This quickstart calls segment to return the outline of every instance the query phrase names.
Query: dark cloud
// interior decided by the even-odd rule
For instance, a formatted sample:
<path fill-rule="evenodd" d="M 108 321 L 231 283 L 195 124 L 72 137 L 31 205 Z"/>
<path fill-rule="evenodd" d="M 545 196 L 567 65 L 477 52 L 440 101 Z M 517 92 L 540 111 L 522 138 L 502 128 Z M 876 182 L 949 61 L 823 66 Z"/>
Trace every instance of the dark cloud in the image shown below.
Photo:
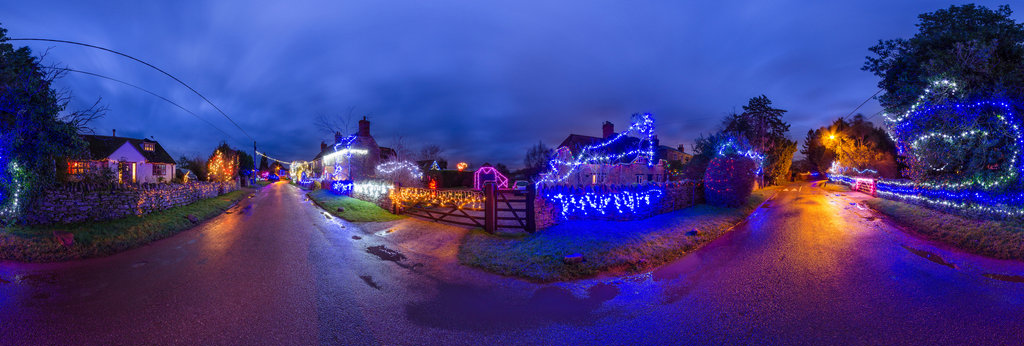
<path fill-rule="evenodd" d="M 712 3 L 596 1 L 565 2 L 517 1 L 503 4 L 475 1 L 258 2 L 254 1 L 86 2 L 9 1 L 0 3 L 0 19 L 12 37 L 40 37 L 82 41 L 123 51 L 162 67 L 200 90 L 233 118 L 270 154 L 286 160 L 311 158 L 328 135 L 318 132 L 312 122 L 319 114 L 370 116 L 377 141 L 387 145 L 401 137 L 406 146 L 443 145 L 450 159 L 520 165 L 526 148 L 540 140 L 554 146 L 570 132 L 599 135 L 601 122 L 609 120 L 624 129 L 632 112 L 654 112 L 663 144 L 691 143 L 698 134 L 716 130 L 723 115 L 738 109 L 751 97 L 765 93 L 788 112 L 793 138 L 800 139 L 807 130 L 846 114 L 876 91 L 877 78 L 859 69 L 868 50 L 878 39 L 912 36 L 917 14 L 952 5 L 946 1 L 887 1 L 829 2 L 759 1 Z M 50 48 L 48 61 L 125 80 L 170 98 L 229 132 L 232 138 L 159 99 L 117 83 L 80 75 L 69 74 L 60 84 L 76 93 L 72 107 L 83 107 L 102 97 L 112 111 L 94 125 L 101 134 L 117 127 L 119 134 L 156 137 L 174 154 L 206 154 L 222 139 L 247 149 L 252 144 L 241 132 L 200 99 L 164 76 L 121 57 L 89 49 L 55 44 L 31 43 L 38 53 Z M 880 109 L 872 100 L 860 111 L 871 115 Z"/>

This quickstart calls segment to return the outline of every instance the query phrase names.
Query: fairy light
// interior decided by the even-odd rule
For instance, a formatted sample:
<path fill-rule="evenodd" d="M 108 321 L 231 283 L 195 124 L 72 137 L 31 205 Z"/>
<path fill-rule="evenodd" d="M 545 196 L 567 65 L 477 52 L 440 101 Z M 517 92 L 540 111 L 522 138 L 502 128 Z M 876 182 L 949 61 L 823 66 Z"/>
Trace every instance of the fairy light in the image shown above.
<path fill-rule="evenodd" d="M 717 155 L 720 157 L 724 157 L 729 153 L 734 153 L 752 159 L 755 163 L 755 175 L 761 175 L 763 171 L 765 156 L 751 149 L 743 150 L 735 140 L 731 138 L 721 145 L 720 145 L 717 151 Z"/>
<path fill-rule="evenodd" d="M 565 181 L 583 165 L 615 163 L 624 158 L 636 156 L 635 162 L 645 158 L 649 167 L 653 167 L 656 162 L 654 143 L 654 123 L 653 114 L 645 113 L 640 115 L 628 129 L 598 144 L 584 147 L 574 158 L 567 147 L 560 147 L 557 152 L 561 154 L 548 161 L 549 170 L 536 184 L 556 183 Z M 628 138 L 630 133 L 636 133 L 643 138 L 633 149 L 611 154 L 601 154 L 602 149 L 613 145 L 624 139 Z M 569 159 L 561 159 L 562 156 L 569 157 Z M 564 170 L 562 174 L 558 173 Z"/>
<path fill-rule="evenodd" d="M 352 194 L 365 196 L 370 199 L 377 199 L 388 194 L 394 187 L 393 183 L 381 181 L 374 181 L 369 181 L 355 182 L 352 187 Z"/>
<path fill-rule="evenodd" d="M 585 188 L 565 186 L 545 188 L 541 193 L 544 199 L 556 206 L 560 211 L 562 218 L 611 215 L 631 215 L 636 214 L 658 202 L 665 194 L 664 189 L 656 186 L 624 187 L 620 190 L 616 190 L 600 188 Z"/>
<path fill-rule="evenodd" d="M 376 166 L 376 173 L 384 175 L 391 175 L 399 172 L 404 171 L 413 179 L 421 179 L 423 176 L 423 172 L 419 166 L 409 161 L 391 161 L 380 164 Z"/>
<path fill-rule="evenodd" d="M 468 168 L 468 163 L 464 162 L 459 162 L 456 166 L 457 170 L 460 172 L 461 172 Z"/>
<path fill-rule="evenodd" d="M 390 191 L 389 196 L 391 200 L 397 203 L 410 204 L 418 204 L 424 207 L 449 207 L 461 209 L 466 208 L 472 208 L 477 209 L 482 208 L 485 197 L 481 192 L 470 190 L 439 190 L 419 188 L 401 187 Z"/>
<path fill-rule="evenodd" d="M 353 181 L 349 180 L 340 180 L 338 181 L 331 182 L 330 189 L 329 189 L 332 193 L 340 195 L 349 195 L 353 192 L 354 186 Z"/>

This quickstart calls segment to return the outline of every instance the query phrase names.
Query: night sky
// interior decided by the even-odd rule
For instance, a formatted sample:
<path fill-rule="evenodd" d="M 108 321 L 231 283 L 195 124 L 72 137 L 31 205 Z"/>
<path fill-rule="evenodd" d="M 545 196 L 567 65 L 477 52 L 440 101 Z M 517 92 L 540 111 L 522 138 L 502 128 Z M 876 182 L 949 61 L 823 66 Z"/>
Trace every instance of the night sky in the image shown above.
<path fill-rule="evenodd" d="M 319 141 L 333 139 L 313 126 L 319 114 L 343 118 L 351 112 L 353 119 L 368 114 L 376 140 L 384 147 L 399 140 L 412 150 L 431 143 L 442 146 L 449 161 L 469 161 L 474 167 L 486 161 L 520 167 L 527 148 L 539 141 L 556 146 L 569 132 L 599 136 L 601 122 L 608 120 L 625 129 L 634 112 L 654 112 L 662 145 L 690 144 L 697 135 L 718 130 L 723 116 L 741 107 L 751 97 L 766 93 L 780 108 L 789 110 L 785 117 L 792 125 L 790 138 L 802 140 L 806 131 L 844 115 L 877 91 L 875 76 L 860 70 L 869 47 L 881 39 L 912 36 L 917 15 L 955 4 L 947 1 L 731 1 L 727 4 L 677 1 L 511 1 L 499 4 L 483 1 L 147 1 L 98 2 L 0 1 L 0 21 L 10 37 L 63 39 L 95 44 L 133 55 L 172 73 L 211 99 L 260 143 L 261 151 L 283 160 L 309 160 L 319 151 Z M 106 117 L 92 124 L 97 133 L 157 138 L 172 155 L 208 155 L 220 140 L 251 150 L 251 141 L 197 96 L 160 73 L 125 58 L 89 48 L 43 42 L 11 42 L 41 53 L 50 47 L 46 61 L 127 81 L 173 100 L 230 133 L 231 138 L 189 114 L 153 96 L 116 82 L 71 73 L 57 84 L 75 93 L 71 108 L 87 107 L 100 97 L 110 109 Z M 871 116 L 881 109 L 874 100 L 858 111 Z M 993 9 L 1002 2 L 980 1 Z"/>

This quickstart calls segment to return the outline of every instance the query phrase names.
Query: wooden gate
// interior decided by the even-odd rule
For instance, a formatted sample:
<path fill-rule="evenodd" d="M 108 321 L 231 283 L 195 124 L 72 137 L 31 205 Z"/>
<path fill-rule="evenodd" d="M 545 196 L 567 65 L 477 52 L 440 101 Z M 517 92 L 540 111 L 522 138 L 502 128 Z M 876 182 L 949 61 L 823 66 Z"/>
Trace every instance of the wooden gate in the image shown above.
<path fill-rule="evenodd" d="M 402 187 L 396 187 L 392 193 L 393 213 L 404 214 L 435 222 L 482 228 L 491 233 L 499 229 L 520 229 L 533 233 L 536 229 L 534 209 L 535 189 L 532 185 L 525 191 L 500 190 L 492 183 L 484 184 L 483 191 L 467 190 L 444 190 Z"/>

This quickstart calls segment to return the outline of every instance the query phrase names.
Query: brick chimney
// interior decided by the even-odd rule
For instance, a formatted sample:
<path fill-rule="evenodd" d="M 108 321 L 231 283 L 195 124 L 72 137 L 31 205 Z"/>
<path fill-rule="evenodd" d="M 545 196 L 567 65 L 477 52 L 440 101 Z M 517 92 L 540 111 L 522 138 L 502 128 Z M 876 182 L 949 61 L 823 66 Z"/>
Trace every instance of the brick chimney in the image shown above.
<path fill-rule="evenodd" d="M 363 119 L 358 122 L 358 126 L 359 128 L 358 132 L 358 136 L 363 137 L 369 137 L 370 135 L 370 123 L 366 118 L 364 115 Z"/>
<path fill-rule="evenodd" d="M 342 139 L 342 136 L 340 132 L 336 132 L 335 135 L 335 143 L 340 143 Z"/>
<path fill-rule="evenodd" d="M 614 132 L 614 126 L 611 122 L 607 121 L 603 124 L 602 128 L 603 132 L 603 138 L 608 138 L 612 137 L 615 133 Z"/>
<path fill-rule="evenodd" d="M 324 142 L 321 142 L 321 152 L 324 152 L 327 148 L 328 145 Z"/>
<path fill-rule="evenodd" d="M 112 137 L 116 137 L 116 129 L 112 129 Z"/>

